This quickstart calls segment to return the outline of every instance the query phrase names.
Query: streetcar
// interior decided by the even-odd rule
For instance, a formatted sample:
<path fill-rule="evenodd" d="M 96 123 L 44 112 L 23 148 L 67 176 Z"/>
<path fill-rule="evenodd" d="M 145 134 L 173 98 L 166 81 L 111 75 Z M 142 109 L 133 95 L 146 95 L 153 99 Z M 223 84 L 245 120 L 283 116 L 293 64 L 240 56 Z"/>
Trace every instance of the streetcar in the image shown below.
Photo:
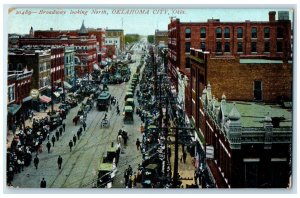
<path fill-rule="evenodd" d="M 110 103 L 110 99 L 111 97 L 110 93 L 106 91 L 102 91 L 98 97 L 97 102 L 97 107 L 99 111 L 107 111 L 109 107 Z"/>

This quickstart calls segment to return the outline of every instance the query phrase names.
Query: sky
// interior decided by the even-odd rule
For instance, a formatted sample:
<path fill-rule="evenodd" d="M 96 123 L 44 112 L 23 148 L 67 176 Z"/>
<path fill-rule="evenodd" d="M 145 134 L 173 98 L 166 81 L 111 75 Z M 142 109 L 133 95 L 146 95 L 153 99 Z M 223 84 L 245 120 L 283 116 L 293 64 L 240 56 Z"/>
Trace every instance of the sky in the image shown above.
<path fill-rule="evenodd" d="M 163 30 L 167 30 L 167 26 L 170 21 L 170 17 L 174 17 L 179 18 L 181 22 L 205 22 L 210 18 L 219 19 L 223 22 L 232 21 L 243 21 L 247 20 L 254 21 L 268 21 L 268 11 L 289 11 L 290 20 L 293 16 L 293 9 L 261 9 L 244 9 L 236 8 L 232 9 L 216 8 L 210 9 L 192 8 L 173 8 L 169 7 L 165 8 L 159 7 L 154 8 L 144 7 L 131 7 L 133 6 L 124 8 L 118 7 L 97 8 L 98 14 L 93 14 L 93 8 L 81 7 L 55 7 L 51 8 L 47 7 L 23 8 L 10 9 L 7 19 L 7 27 L 8 33 L 12 33 L 27 34 L 32 26 L 34 30 L 48 30 L 52 28 L 55 30 L 72 30 L 80 28 L 83 20 L 86 28 L 97 28 L 120 29 L 124 29 L 125 34 L 132 33 L 136 33 L 142 35 L 154 34 L 155 29 Z M 141 13 L 135 13 L 135 11 L 143 12 Z M 55 14 L 50 14 L 49 12 L 55 12 Z M 276 20 L 278 16 L 278 13 L 276 13 Z"/>

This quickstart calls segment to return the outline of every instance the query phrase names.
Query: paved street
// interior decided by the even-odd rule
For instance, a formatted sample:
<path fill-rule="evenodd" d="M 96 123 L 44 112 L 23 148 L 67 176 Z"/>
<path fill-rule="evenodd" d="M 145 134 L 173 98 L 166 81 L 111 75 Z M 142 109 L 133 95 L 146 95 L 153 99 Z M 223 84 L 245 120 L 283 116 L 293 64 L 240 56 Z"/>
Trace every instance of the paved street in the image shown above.
<path fill-rule="evenodd" d="M 104 117 L 105 112 L 101 112 L 94 108 L 87 114 L 87 128 L 73 148 L 71 153 L 68 144 L 78 129 L 80 125 L 74 126 L 72 120 L 77 113 L 80 105 L 70 110 L 65 121 L 66 125 L 66 130 L 55 144 L 55 146 L 51 147 L 51 151 L 48 155 L 46 147 L 46 141 L 43 142 L 43 152 L 38 155 L 40 161 L 37 171 L 32 162 L 30 166 L 26 167 L 23 172 L 16 174 L 12 183 L 14 187 L 18 187 L 27 188 L 34 187 L 38 188 L 43 177 L 47 182 L 47 187 L 52 188 L 72 188 L 93 187 L 97 178 L 97 169 L 100 162 L 107 149 L 111 146 L 112 141 L 116 147 L 116 142 L 118 131 L 122 128 L 129 133 L 128 147 L 122 147 L 122 151 L 119 159 L 118 170 L 113 187 L 124 187 L 123 180 L 123 175 L 124 171 L 130 164 L 135 172 L 138 163 L 141 163 L 141 153 L 136 149 L 135 142 L 137 138 L 141 138 L 139 127 L 141 122 L 139 117 L 135 113 L 134 118 L 134 124 L 128 125 L 123 125 L 123 115 L 116 115 L 116 106 L 112 106 L 112 109 L 108 111 L 107 116 L 110 121 L 110 128 L 100 128 L 100 122 Z M 117 85 L 109 85 L 109 91 L 111 95 L 116 97 L 119 102 L 120 111 L 122 111 L 125 103 L 124 99 L 127 88 L 131 81 Z M 132 75 L 135 71 L 140 61 L 141 53 L 136 53 L 132 56 L 136 63 L 131 64 Z M 59 155 L 63 157 L 63 161 L 61 170 L 58 169 L 57 160 Z M 50 138 L 54 133 L 52 131 Z"/>

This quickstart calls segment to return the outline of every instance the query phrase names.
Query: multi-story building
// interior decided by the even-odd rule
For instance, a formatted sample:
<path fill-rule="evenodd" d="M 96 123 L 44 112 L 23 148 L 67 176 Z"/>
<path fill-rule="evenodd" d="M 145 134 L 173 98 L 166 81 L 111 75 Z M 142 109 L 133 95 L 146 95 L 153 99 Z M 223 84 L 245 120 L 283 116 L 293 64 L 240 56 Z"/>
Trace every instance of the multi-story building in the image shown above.
<path fill-rule="evenodd" d="M 38 47 L 61 46 L 74 46 L 75 52 L 75 62 L 76 66 L 80 66 L 75 68 L 79 76 L 81 76 L 85 73 L 89 73 L 93 72 L 94 64 L 97 64 L 97 59 L 98 59 L 97 55 L 96 46 L 96 40 L 95 38 L 77 37 L 66 36 L 62 36 L 59 38 L 20 38 L 19 43 L 20 47 Z"/>
<path fill-rule="evenodd" d="M 108 39 L 108 38 L 112 41 L 116 42 L 117 41 L 118 43 L 114 43 L 116 44 L 120 43 L 119 44 L 120 48 L 119 49 L 123 52 L 125 49 L 125 41 L 124 30 L 122 29 L 106 29 L 105 31 L 105 44 L 107 44 L 106 41 L 110 41 L 106 39 Z M 118 39 L 116 40 L 112 40 L 113 38 Z"/>
<path fill-rule="evenodd" d="M 218 19 L 210 19 L 206 22 L 182 22 L 178 19 L 172 19 L 168 27 L 168 42 L 169 54 L 168 52 L 169 61 L 168 66 L 169 70 L 169 74 L 177 92 L 178 90 L 178 77 L 182 74 L 190 76 L 190 57 L 189 59 L 190 48 L 201 49 L 210 53 L 209 58 L 240 57 L 254 58 L 258 57 L 262 59 L 266 58 L 271 59 L 280 59 L 286 62 L 291 58 L 291 22 L 286 16 L 286 12 L 279 12 L 278 20 L 275 20 L 276 12 L 269 12 L 269 21 L 250 21 L 248 20 L 244 22 L 222 22 Z"/>
<path fill-rule="evenodd" d="M 222 94 L 226 94 L 227 99 L 232 100 L 259 102 L 275 103 L 292 100 L 292 86 L 293 82 L 292 77 L 292 61 L 285 62 L 282 60 L 275 60 L 246 58 L 236 57 L 210 58 L 209 52 L 204 52 L 200 49 L 191 49 L 189 57 L 191 61 L 190 91 L 187 98 L 193 99 L 186 105 L 187 111 L 191 113 L 191 117 L 195 123 L 197 129 L 201 124 L 199 120 L 200 112 L 198 111 L 200 102 L 199 99 L 203 90 L 208 83 L 214 88 L 214 94 L 216 98 L 221 98 Z"/>
<path fill-rule="evenodd" d="M 115 49 L 112 51 L 115 51 L 116 54 L 113 54 L 117 56 L 119 53 L 117 52 L 120 52 L 121 46 L 120 41 L 120 37 L 106 37 L 105 40 L 105 44 L 108 50 L 112 49 L 111 48 Z M 109 57 L 109 52 L 108 55 Z"/>
<path fill-rule="evenodd" d="M 51 75 L 50 80 L 51 78 L 51 83 L 54 87 L 53 88 L 63 87 L 64 77 L 64 47 L 51 47 Z M 52 89 L 52 91 L 55 91 L 55 89 Z"/>
<path fill-rule="evenodd" d="M 228 101 L 223 94 L 220 103 L 214 95 L 213 88 L 209 85 L 203 90 L 199 98 L 199 107 L 195 111 L 200 111 L 199 122 L 199 133 L 195 134 L 196 138 L 202 145 L 205 151 L 203 155 L 196 153 L 196 159 L 202 163 L 201 159 L 206 153 L 206 159 L 207 167 L 214 178 L 216 187 L 223 188 L 286 188 L 290 186 L 289 180 L 291 175 L 291 154 L 292 132 L 292 114 L 291 109 L 287 109 L 275 104 L 270 105 L 252 102 Z M 201 147 L 198 143 L 197 147 Z"/>
<path fill-rule="evenodd" d="M 50 28 L 50 30 L 38 30 L 34 31 L 34 37 L 37 38 L 59 38 L 62 36 L 66 36 L 75 37 L 84 36 L 90 38 L 95 38 L 96 40 L 96 44 L 99 51 L 101 51 L 102 48 L 105 44 L 105 29 L 100 28 L 94 29 L 96 28 L 86 28 L 83 20 L 83 22 L 80 29 L 74 30 L 53 30 L 53 28 Z"/>
<path fill-rule="evenodd" d="M 7 115 L 8 121 L 8 128 L 11 129 L 12 124 L 15 120 L 19 120 L 20 119 L 20 115 L 27 110 L 28 106 L 26 102 L 31 100 L 32 99 L 30 96 L 31 85 L 33 70 L 29 71 L 25 68 L 21 71 L 10 71 L 8 72 L 7 93 L 7 99 L 8 117 Z"/>
<path fill-rule="evenodd" d="M 159 47 L 167 47 L 168 43 L 168 31 L 164 31 L 156 29 L 155 31 L 154 40 L 155 45 Z"/>
<path fill-rule="evenodd" d="M 51 83 L 51 78 L 50 74 L 51 70 L 51 49 L 44 49 L 46 50 L 38 49 L 27 50 L 21 49 L 17 49 L 19 50 L 10 51 L 8 55 L 8 65 L 9 71 L 21 71 L 25 69 L 29 70 L 33 70 L 32 78 L 31 83 L 31 89 L 35 89 L 39 90 L 40 93 L 44 93 L 47 92 L 47 87 L 51 86 L 50 81 Z"/>
<path fill-rule="evenodd" d="M 76 82 L 75 81 L 75 50 L 74 46 L 65 46 L 64 51 L 64 59 L 65 57 L 64 64 L 64 72 L 65 70 L 64 77 L 64 84 L 68 86 L 66 83 L 71 84 L 69 85 L 74 86 Z"/>

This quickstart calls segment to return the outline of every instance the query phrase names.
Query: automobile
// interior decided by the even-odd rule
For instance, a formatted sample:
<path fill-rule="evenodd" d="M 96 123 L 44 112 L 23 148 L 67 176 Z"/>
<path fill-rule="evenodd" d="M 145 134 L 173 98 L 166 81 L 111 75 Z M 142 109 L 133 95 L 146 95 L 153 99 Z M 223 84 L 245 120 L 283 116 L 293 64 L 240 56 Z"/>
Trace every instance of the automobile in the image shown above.
<path fill-rule="evenodd" d="M 61 87 L 60 86 L 57 90 L 57 91 L 59 94 L 63 94 L 64 92 L 63 88 Z"/>
<path fill-rule="evenodd" d="M 67 113 L 71 107 L 68 103 L 62 103 L 58 108 L 58 109 L 62 109 L 66 111 Z"/>

